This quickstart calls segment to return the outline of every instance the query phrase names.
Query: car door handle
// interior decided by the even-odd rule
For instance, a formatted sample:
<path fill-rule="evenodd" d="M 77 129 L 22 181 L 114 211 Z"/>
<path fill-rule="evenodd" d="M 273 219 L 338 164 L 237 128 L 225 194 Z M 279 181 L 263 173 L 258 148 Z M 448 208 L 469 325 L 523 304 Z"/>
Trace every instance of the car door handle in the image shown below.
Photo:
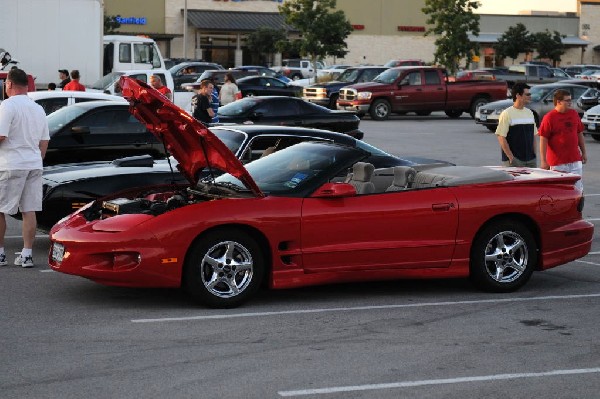
<path fill-rule="evenodd" d="M 453 203 L 439 203 L 437 204 L 432 204 L 432 210 L 435 211 L 448 211 L 455 206 L 454 205 Z"/>

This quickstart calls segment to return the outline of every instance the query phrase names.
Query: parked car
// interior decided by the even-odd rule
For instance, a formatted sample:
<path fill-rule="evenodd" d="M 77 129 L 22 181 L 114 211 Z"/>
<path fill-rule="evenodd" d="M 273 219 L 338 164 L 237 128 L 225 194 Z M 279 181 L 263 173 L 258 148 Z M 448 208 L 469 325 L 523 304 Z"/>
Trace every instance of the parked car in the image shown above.
<path fill-rule="evenodd" d="M 583 115 L 581 120 L 586 129 L 586 133 L 589 133 L 595 141 L 600 141 L 600 105 L 597 105 L 585 111 Z"/>
<path fill-rule="evenodd" d="M 224 83 L 224 78 L 227 73 L 231 73 L 233 77 L 237 80 L 247 76 L 254 76 L 256 73 L 252 71 L 238 70 L 205 70 L 195 82 L 182 84 L 182 89 L 186 90 L 190 90 L 197 89 L 202 81 L 206 79 L 210 79 L 214 81 L 217 87 L 221 87 Z"/>
<path fill-rule="evenodd" d="M 302 91 L 302 87 L 287 84 L 277 78 L 262 76 L 248 76 L 237 80 L 236 83 L 243 97 L 275 95 L 282 96 L 286 96 L 301 97 Z"/>
<path fill-rule="evenodd" d="M 458 71 L 453 81 L 481 80 L 496 80 L 496 75 L 501 74 L 506 72 L 506 69 L 494 68 L 480 68 L 482 69 Z"/>
<path fill-rule="evenodd" d="M 154 159 L 149 155 L 116 159 L 111 161 L 64 164 L 45 167 L 43 174 L 43 210 L 37 213 L 38 228 L 48 231 L 59 220 L 86 204 L 96 199 L 117 192 L 141 186 L 180 183 L 186 182 L 185 178 L 176 168 L 177 163 L 175 159 Z M 212 126 L 211 130 L 229 149 L 244 164 L 295 144 L 306 141 L 319 141 L 340 143 L 352 147 L 362 148 L 372 155 L 366 160 L 378 168 L 386 168 L 396 166 L 413 166 L 421 164 L 436 164 L 440 166 L 448 163 L 417 157 L 398 158 L 368 144 L 345 134 L 316 129 L 297 127 L 258 125 L 233 125 L 229 126 Z M 202 176 L 208 175 L 209 171 L 204 169 Z"/>
<path fill-rule="evenodd" d="M 569 91 L 573 100 L 573 107 L 581 116 L 584 112 L 578 100 L 582 97 L 592 98 L 596 105 L 600 94 L 599 90 L 580 85 L 566 84 L 560 82 L 555 83 L 532 86 L 530 90 L 531 96 L 531 102 L 526 106 L 533 111 L 536 123 L 538 127 L 545 114 L 554 109 L 553 96 L 556 90 L 561 89 Z M 499 116 L 503 110 L 513 105 L 512 99 L 507 99 L 493 102 L 482 106 L 479 108 L 475 118 L 475 123 L 483 125 L 491 131 L 495 131 L 498 124 Z"/>
<path fill-rule="evenodd" d="M 510 293 L 524 286 L 535 270 L 546 270 L 583 257 L 590 251 L 594 233 L 594 224 L 583 219 L 583 193 L 574 185 L 580 176 L 542 169 L 449 166 L 425 169 L 406 167 L 386 168 L 387 180 L 371 181 L 372 176 L 382 171 L 365 161 L 371 155 L 369 151 L 336 143 L 303 142 L 243 165 L 217 137 L 199 123 L 174 108 L 125 77 L 124 95 L 136 101 L 132 111 L 167 143 L 189 184 L 139 188 L 94 201 L 55 225 L 50 232 L 49 264 L 53 271 L 84 277 L 102 284 L 125 287 L 182 288 L 201 303 L 211 307 L 232 308 L 252 298 L 261 286 L 278 289 L 344 282 L 418 278 L 468 278 L 483 291 Z M 208 166 L 227 173 L 199 181 L 197 173 Z"/>
<path fill-rule="evenodd" d="M 350 67 L 343 72 L 334 80 L 329 82 L 313 84 L 303 89 L 303 99 L 307 101 L 333 109 L 337 109 L 337 100 L 339 96 L 339 92 L 341 88 L 349 85 L 371 81 L 382 72 L 389 68 L 380 66 L 361 66 L 357 67 Z"/>
<path fill-rule="evenodd" d="M 115 101 L 127 103 L 127 102 L 123 97 L 106 94 L 105 93 L 73 91 L 36 91 L 27 93 L 30 98 L 43 107 L 47 115 L 65 106 L 83 102 L 96 101 Z"/>
<path fill-rule="evenodd" d="M 385 67 L 389 68 L 401 66 L 422 66 L 426 65 L 422 60 L 416 59 L 407 59 L 403 60 L 391 60 L 384 64 Z"/>
<path fill-rule="evenodd" d="M 225 70 L 220 64 L 207 62 L 182 62 L 172 67 L 168 70 L 173 78 L 175 91 L 183 90 L 181 87 L 182 84 L 195 82 L 205 70 Z"/>
<path fill-rule="evenodd" d="M 414 112 L 418 115 L 425 116 L 434 111 L 444 111 L 449 118 L 459 118 L 463 112 L 468 112 L 473 116 L 478 107 L 491 101 L 506 98 L 507 90 L 506 82 L 498 81 L 470 81 L 448 82 L 446 71 L 440 68 L 424 66 L 400 67 L 390 68 L 376 77 L 372 82 L 361 83 L 350 85 L 341 89 L 336 107 L 340 110 L 351 110 L 362 116 L 368 113 L 375 120 L 387 120 L 392 113 Z"/>
<path fill-rule="evenodd" d="M 600 70 L 600 66 L 598 65 L 571 65 L 563 68 L 567 74 L 568 74 L 573 77 L 575 77 L 579 74 L 586 70 Z"/>
<path fill-rule="evenodd" d="M 561 76 L 555 76 L 554 72 L 549 66 L 527 63 L 528 64 L 511 65 L 505 73 L 497 74 L 495 76 L 497 80 L 505 80 L 510 89 L 515 83 L 526 83 L 531 85 L 536 84 L 543 84 L 555 82 L 565 78 Z"/>
<path fill-rule="evenodd" d="M 261 66 L 239 66 L 231 69 L 234 70 L 246 71 L 256 75 L 257 76 L 264 76 L 276 78 L 286 83 L 290 83 L 291 79 L 269 68 Z M 251 74 L 247 76 L 252 76 Z"/>
<path fill-rule="evenodd" d="M 329 130 L 347 134 L 360 140 L 365 135 L 359 128 L 360 119 L 353 112 L 341 111 L 333 111 L 321 106 L 306 102 L 299 98 L 278 96 L 265 96 L 261 97 L 247 97 L 221 107 L 218 111 L 220 123 L 246 123 L 271 124 L 286 126 L 301 126 Z"/>
<path fill-rule="evenodd" d="M 76 104 L 62 108 L 47 116 L 50 135 L 49 145 L 44 160 L 44 165 L 50 165 L 69 162 L 81 162 L 101 160 L 112 160 L 116 158 L 131 155 L 150 154 L 155 157 L 160 158 L 165 156 L 165 149 L 159 140 L 141 123 L 129 113 L 129 103 L 112 101 L 90 101 Z"/>

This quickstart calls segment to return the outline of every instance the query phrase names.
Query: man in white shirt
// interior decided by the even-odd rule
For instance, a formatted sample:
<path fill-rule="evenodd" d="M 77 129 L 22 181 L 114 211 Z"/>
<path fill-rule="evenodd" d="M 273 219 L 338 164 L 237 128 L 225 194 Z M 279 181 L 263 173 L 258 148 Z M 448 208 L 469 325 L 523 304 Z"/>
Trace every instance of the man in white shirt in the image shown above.
<path fill-rule="evenodd" d="M 24 267 L 34 267 L 32 249 L 37 227 L 36 212 L 42 210 L 42 181 L 43 161 L 49 142 L 49 130 L 44 109 L 27 96 L 28 87 L 27 74 L 22 70 L 17 68 L 9 71 L 5 84 L 5 88 L 9 98 L 0 103 L 0 266 L 6 266 L 7 262 L 4 247 L 4 241 L 6 230 L 6 223 L 5 214 L 11 215 L 20 211 L 23 219 L 23 250 L 15 260 L 15 264 Z"/>

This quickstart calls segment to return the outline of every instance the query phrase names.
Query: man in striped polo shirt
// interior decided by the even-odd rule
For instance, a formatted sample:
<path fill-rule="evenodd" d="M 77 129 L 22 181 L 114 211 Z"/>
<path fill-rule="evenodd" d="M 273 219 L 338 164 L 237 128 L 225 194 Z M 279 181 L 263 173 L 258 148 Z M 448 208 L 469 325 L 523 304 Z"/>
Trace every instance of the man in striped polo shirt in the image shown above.
<path fill-rule="evenodd" d="M 531 101 L 530 86 L 523 83 L 515 83 L 511 90 L 513 102 L 513 106 L 506 109 L 500 114 L 498 126 L 495 133 L 498 139 L 502 152 L 502 163 L 504 166 L 533 167 L 537 167 L 534 138 L 537 133 L 537 129 L 533 112 L 525 106 Z"/>

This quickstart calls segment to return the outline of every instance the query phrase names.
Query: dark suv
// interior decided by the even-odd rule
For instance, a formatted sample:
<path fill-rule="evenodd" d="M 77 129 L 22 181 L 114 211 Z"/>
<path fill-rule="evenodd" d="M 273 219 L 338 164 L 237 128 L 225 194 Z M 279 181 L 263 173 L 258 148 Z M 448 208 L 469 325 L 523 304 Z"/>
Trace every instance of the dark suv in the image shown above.
<path fill-rule="evenodd" d="M 175 90 L 178 91 L 182 90 L 181 85 L 185 83 L 191 83 L 196 81 L 201 75 L 201 74 L 207 70 L 225 70 L 220 64 L 205 62 L 182 62 L 170 68 L 169 71 L 173 78 Z"/>
<path fill-rule="evenodd" d="M 343 87 L 353 84 L 372 81 L 375 77 L 389 68 L 382 66 L 362 66 L 360 67 L 350 67 L 340 74 L 335 81 L 323 83 L 314 84 L 304 88 L 303 93 L 303 99 L 307 101 L 321 105 L 335 110 L 337 101 L 339 94 L 339 90 Z"/>

